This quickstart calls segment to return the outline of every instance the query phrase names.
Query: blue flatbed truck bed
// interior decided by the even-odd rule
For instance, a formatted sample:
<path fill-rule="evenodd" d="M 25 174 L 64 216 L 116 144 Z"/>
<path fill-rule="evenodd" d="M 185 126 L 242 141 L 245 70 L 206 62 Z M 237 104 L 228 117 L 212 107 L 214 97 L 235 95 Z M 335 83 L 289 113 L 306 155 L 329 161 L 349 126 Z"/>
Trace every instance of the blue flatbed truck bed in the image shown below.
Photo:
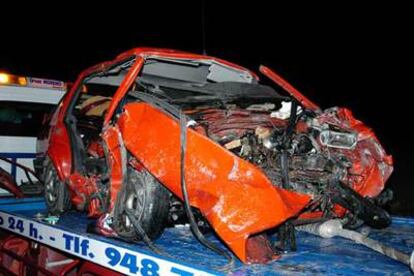
<path fill-rule="evenodd" d="M 59 221 L 55 226 L 36 220 L 35 215 L 39 213 L 47 214 L 43 198 L 15 199 L 0 199 L 0 228 L 7 230 L 114 270 L 125 274 L 136 275 L 245 275 L 296 275 L 319 274 L 348 275 L 352 274 L 363 275 L 411 275 L 409 267 L 362 246 L 341 238 L 323 239 L 300 231 L 297 236 L 298 251 L 284 254 L 281 259 L 265 265 L 244 265 L 238 261 L 231 269 L 223 270 L 226 260 L 203 247 L 192 235 L 188 227 L 183 227 L 167 229 L 161 238 L 155 242 L 156 246 L 163 250 L 164 254 L 160 255 L 153 252 L 143 243 L 137 243 L 133 244 L 88 233 L 87 226 L 91 221 L 84 214 L 72 211 L 60 217 Z M 408 253 L 414 248 L 414 219 L 395 217 L 391 226 L 382 230 L 371 230 L 369 236 Z M 218 244 L 223 245 L 212 235 L 208 238 Z"/>

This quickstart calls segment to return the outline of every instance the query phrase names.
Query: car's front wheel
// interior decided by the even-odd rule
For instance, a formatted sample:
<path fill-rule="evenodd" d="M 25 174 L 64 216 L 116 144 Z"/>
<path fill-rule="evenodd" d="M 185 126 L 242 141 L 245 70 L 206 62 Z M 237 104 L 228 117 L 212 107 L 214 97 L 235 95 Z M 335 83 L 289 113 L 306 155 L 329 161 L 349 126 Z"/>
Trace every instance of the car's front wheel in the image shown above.
<path fill-rule="evenodd" d="M 70 209 L 71 207 L 70 194 L 67 185 L 59 179 L 55 168 L 52 161 L 48 158 L 46 161 L 46 167 L 44 171 L 44 193 L 46 205 L 48 210 L 50 214 L 54 215 L 58 215 Z"/>
<path fill-rule="evenodd" d="M 162 233 L 167 223 L 169 208 L 169 191 L 163 185 L 159 183 L 155 177 L 145 170 L 137 171 L 129 166 L 127 181 L 123 186 L 118 194 L 114 210 L 113 227 L 117 234 L 123 238 L 133 241 L 144 239 L 136 230 L 134 226 L 134 220 L 140 227 L 151 240 L 157 239 Z M 130 219 L 131 214 L 134 217 Z"/>

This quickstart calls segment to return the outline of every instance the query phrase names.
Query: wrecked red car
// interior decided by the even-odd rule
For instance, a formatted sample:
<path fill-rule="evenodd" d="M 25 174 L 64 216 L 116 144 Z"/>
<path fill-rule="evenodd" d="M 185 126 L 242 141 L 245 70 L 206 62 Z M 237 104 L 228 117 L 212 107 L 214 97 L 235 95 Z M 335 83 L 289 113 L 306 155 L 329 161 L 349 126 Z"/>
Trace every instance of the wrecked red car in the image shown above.
<path fill-rule="evenodd" d="M 386 227 L 390 222 L 390 217 L 378 204 L 385 200 L 381 193 L 392 171 L 392 157 L 386 154 L 372 130 L 352 116 L 351 111 L 345 108 L 321 109 L 269 68 L 262 66 L 259 73 L 272 82 L 272 86 L 264 85 L 255 73 L 235 64 L 213 57 L 166 49 L 138 48 L 119 55 L 115 60 L 99 64 L 84 71 L 59 105 L 48 126 L 49 134 L 40 141 L 38 160 L 44 163 L 45 199 L 50 213 L 60 214 L 73 207 L 97 219 L 97 231 L 102 234 L 133 241 L 143 240 L 149 242 L 159 237 L 166 226 L 188 222 L 199 240 L 216 251 L 221 251 L 203 238 L 200 226 L 212 229 L 237 257 L 245 263 L 265 262 L 277 258 L 277 251 L 268 238 L 270 232 L 279 232 L 279 241 L 294 241 L 294 225 L 341 217 L 351 228 L 363 222 L 375 227 Z"/>

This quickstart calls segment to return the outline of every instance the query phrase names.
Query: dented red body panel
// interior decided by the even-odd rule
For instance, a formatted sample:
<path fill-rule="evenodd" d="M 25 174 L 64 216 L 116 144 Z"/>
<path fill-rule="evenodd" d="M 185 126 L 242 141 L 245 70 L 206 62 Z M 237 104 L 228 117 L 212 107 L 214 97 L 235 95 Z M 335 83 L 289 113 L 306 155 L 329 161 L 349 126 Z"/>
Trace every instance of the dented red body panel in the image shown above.
<path fill-rule="evenodd" d="M 338 108 L 335 116 L 328 113 L 324 113 L 316 118 L 320 124 L 327 123 L 337 126 L 342 129 L 355 132 L 358 136 L 358 142 L 353 150 L 334 149 L 335 154 L 340 154 L 345 156 L 351 161 L 352 166 L 349 170 L 349 175 L 343 181 L 364 197 L 373 198 L 377 197 L 384 189 L 385 185 L 393 170 L 393 160 L 392 156 L 386 154 L 372 129 L 360 121 L 354 118 L 352 112 L 346 108 Z M 299 217 L 305 219 L 312 218 L 317 218 L 323 216 L 322 212 L 304 212 Z M 334 211 L 339 217 L 343 217 L 347 210 L 336 204 Z M 297 125 L 297 132 L 306 132 L 307 126 Z"/>
<path fill-rule="evenodd" d="M 275 187 L 270 181 L 260 170 L 250 163 L 232 154 L 221 146 L 214 143 L 209 139 L 189 128 L 188 133 L 186 168 L 185 176 L 189 191 L 190 205 L 199 208 L 218 234 L 241 260 L 246 262 L 246 243 L 249 236 L 276 226 L 295 215 L 304 208 L 309 201 L 309 197 Z M 119 125 L 126 148 L 155 176 L 176 195 L 182 198 L 182 194 L 180 186 L 180 138 L 179 123 L 148 104 L 136 103 L 125 106 L 125 111 L 119 120 Z"/>
<path fill-rule="evenodd" d="M 383 149 L 379 141 L 373 131 L 363 123 L 355 118 L 350 110 L 345 108 L 339 108 L 337 112 L 337 119 L 327 114 L 322 115 L 317 119 L 322 123 L 328 122 L 331 124 L 347 130 L 356 132 L 358 135 L 358 142 L 354 150 L 350 151 L 340 150 L 342 154 L 347 156 L 352 162 L 352 167 L 350 170 L 350 176 L 347 180 L 356 191 L 362 195 L 373 198 L 379 195 L 384 188 L 386 182 L 390 176 L 393 170 L 393 160 L 391 155 L 387 155 Z"/>
<path fill-rule="evenodd" d="M 102 136 L 106 146 L 107 158 L 108 165 L 111 169 L 110 170 L 111 185 L 110 196 L 111 199 L 109 209 L 112 210 L 114 206 L 115 200 L 119 191 L 120 191 L 124 178 L 126 167 L 125 169 L 126 162 L 122 160 L 125 159 L 124 153 L 121 146 L 123 143 L 121 134 L 118 127 L 114 126 L 104 131 Z"/>
<path fill-rule="evenodd" d="M 128 152 L 144 167 L 175 195 L 183 199 L 180 183 L 180 129 L 179 122 L 162 110 L 147 103 L 127 103 L 114 121 L 115 111 L 139 75 L 148 57 L 158 57 L 188 60 L 211 60 L 238 70 L 249 72 L 255 80 L 260 80 L 255 74 L 239 66 L 217 58 L 165 49 L 137 48 L 120 55 L 113 61 L 100 64 L 84 71 L 58 108 L 50 133 L 48 155 L 56 168 L 60 179 L 68 185 L 71 195 L 72 203 L 80 210 L 86 210 L 91 217 L 102 217 L 113 212 L 115 200 L 125 180 Z M 202 129 L 188 128 L 185 167 L 185 175 L 191 206 L 198 208 L 220 237 L 243 262 L 249 262 L 248 239 L 254 235 L 278 226 L 292 218 L 322 217 L 322 212 L 301 213 L 312 202 L 313 196 L 277 187 L 260 168 L 236 155 L 208 137 Z M 117 90 L 105 115 L 101 136 L 103 148 L 96 144 L 89 150 L 95 154 L 102 155 L 103 150 L 109 171 L 110 186 L 108 207 L 103 205 L 94 195 L 98 193 L 97 177 L 77 172 L 73 165 L 72 145 L 65 120 L 68 108 L 82 83 L 83 79 L 131 56 L 136 57 L 133 64 Z M 287 90 L 304 108 L 320 113 L 317 118 L 318 123 L 340 124 L 341 128 L 358 133 L 358 145 L 352 150 L 333 149 L 341 152 L 353 161 L 350 176 L 346 179 L 357 192 L 364 196 L 375 197 L 381 192 L 392 170 L 392 158 L 385 154 L 373 132 L 358 120 L 354 119 L 349 110 L 339 109 L 336 117 L 321 112 L 320 108 L 279 76 L 268 68 L 262 67 L 261 72 Z M 275 118 L 267 119 L 262 115 L 256 115 L 254 122 L 248 120 L 242 121 L 250 114 L 237 111 L 224 114 L 213 110 L 205 119 L 212 121 L 219 121 L 226 117 L 226 122 L 216 124 L 241 131 L 253 130 L 259 126 L 274 126 L 287 127 L 287 121 Z M 307 131 L 310 126 L 300 121 L 295 128 L 298 133 Z M 261 238 L 257 238 L 249 247 L 261 247 Z M 345 210 L 337 206 L 334 211 L 340 216 L 344 214 Z M 224 131 L 218 126 L 213 132 L 219 135 Z"/>

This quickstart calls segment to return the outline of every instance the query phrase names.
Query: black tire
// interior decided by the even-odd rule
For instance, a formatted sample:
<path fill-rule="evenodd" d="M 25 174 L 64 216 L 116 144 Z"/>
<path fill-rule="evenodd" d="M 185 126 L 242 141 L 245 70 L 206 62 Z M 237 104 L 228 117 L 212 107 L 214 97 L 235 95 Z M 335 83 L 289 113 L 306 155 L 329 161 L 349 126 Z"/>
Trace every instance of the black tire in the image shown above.
<path fill-rule="evenodd" d="M 114 209 L 113 228 L 120 237 L 132 241 L 138 241 L 143 239 L 136 231 L 125 211 L 126 207 L 132 213 L 148 237 L 152 240 L 154 240 L 161 236 L 168 222 L 169 202 L 169 191 L 161 184 L 157 180 L 157 179 L 145 170 L 139 171 L 132 168 L 128 168 L 127 182 L 123 186 L 118 194 Z"/>
<path fill-rule="evenodd" d="M 53 215 L 59 215 L 66 211 L 70 210 L 71 208 L 70 194 L 67 185 L 59 179 L 55 168 L 53 164 L 50 159 L 47 159 L 45 163 L 46 166 L 44 172 L 44 193 L 46 205 L 49 213 Z"/>

